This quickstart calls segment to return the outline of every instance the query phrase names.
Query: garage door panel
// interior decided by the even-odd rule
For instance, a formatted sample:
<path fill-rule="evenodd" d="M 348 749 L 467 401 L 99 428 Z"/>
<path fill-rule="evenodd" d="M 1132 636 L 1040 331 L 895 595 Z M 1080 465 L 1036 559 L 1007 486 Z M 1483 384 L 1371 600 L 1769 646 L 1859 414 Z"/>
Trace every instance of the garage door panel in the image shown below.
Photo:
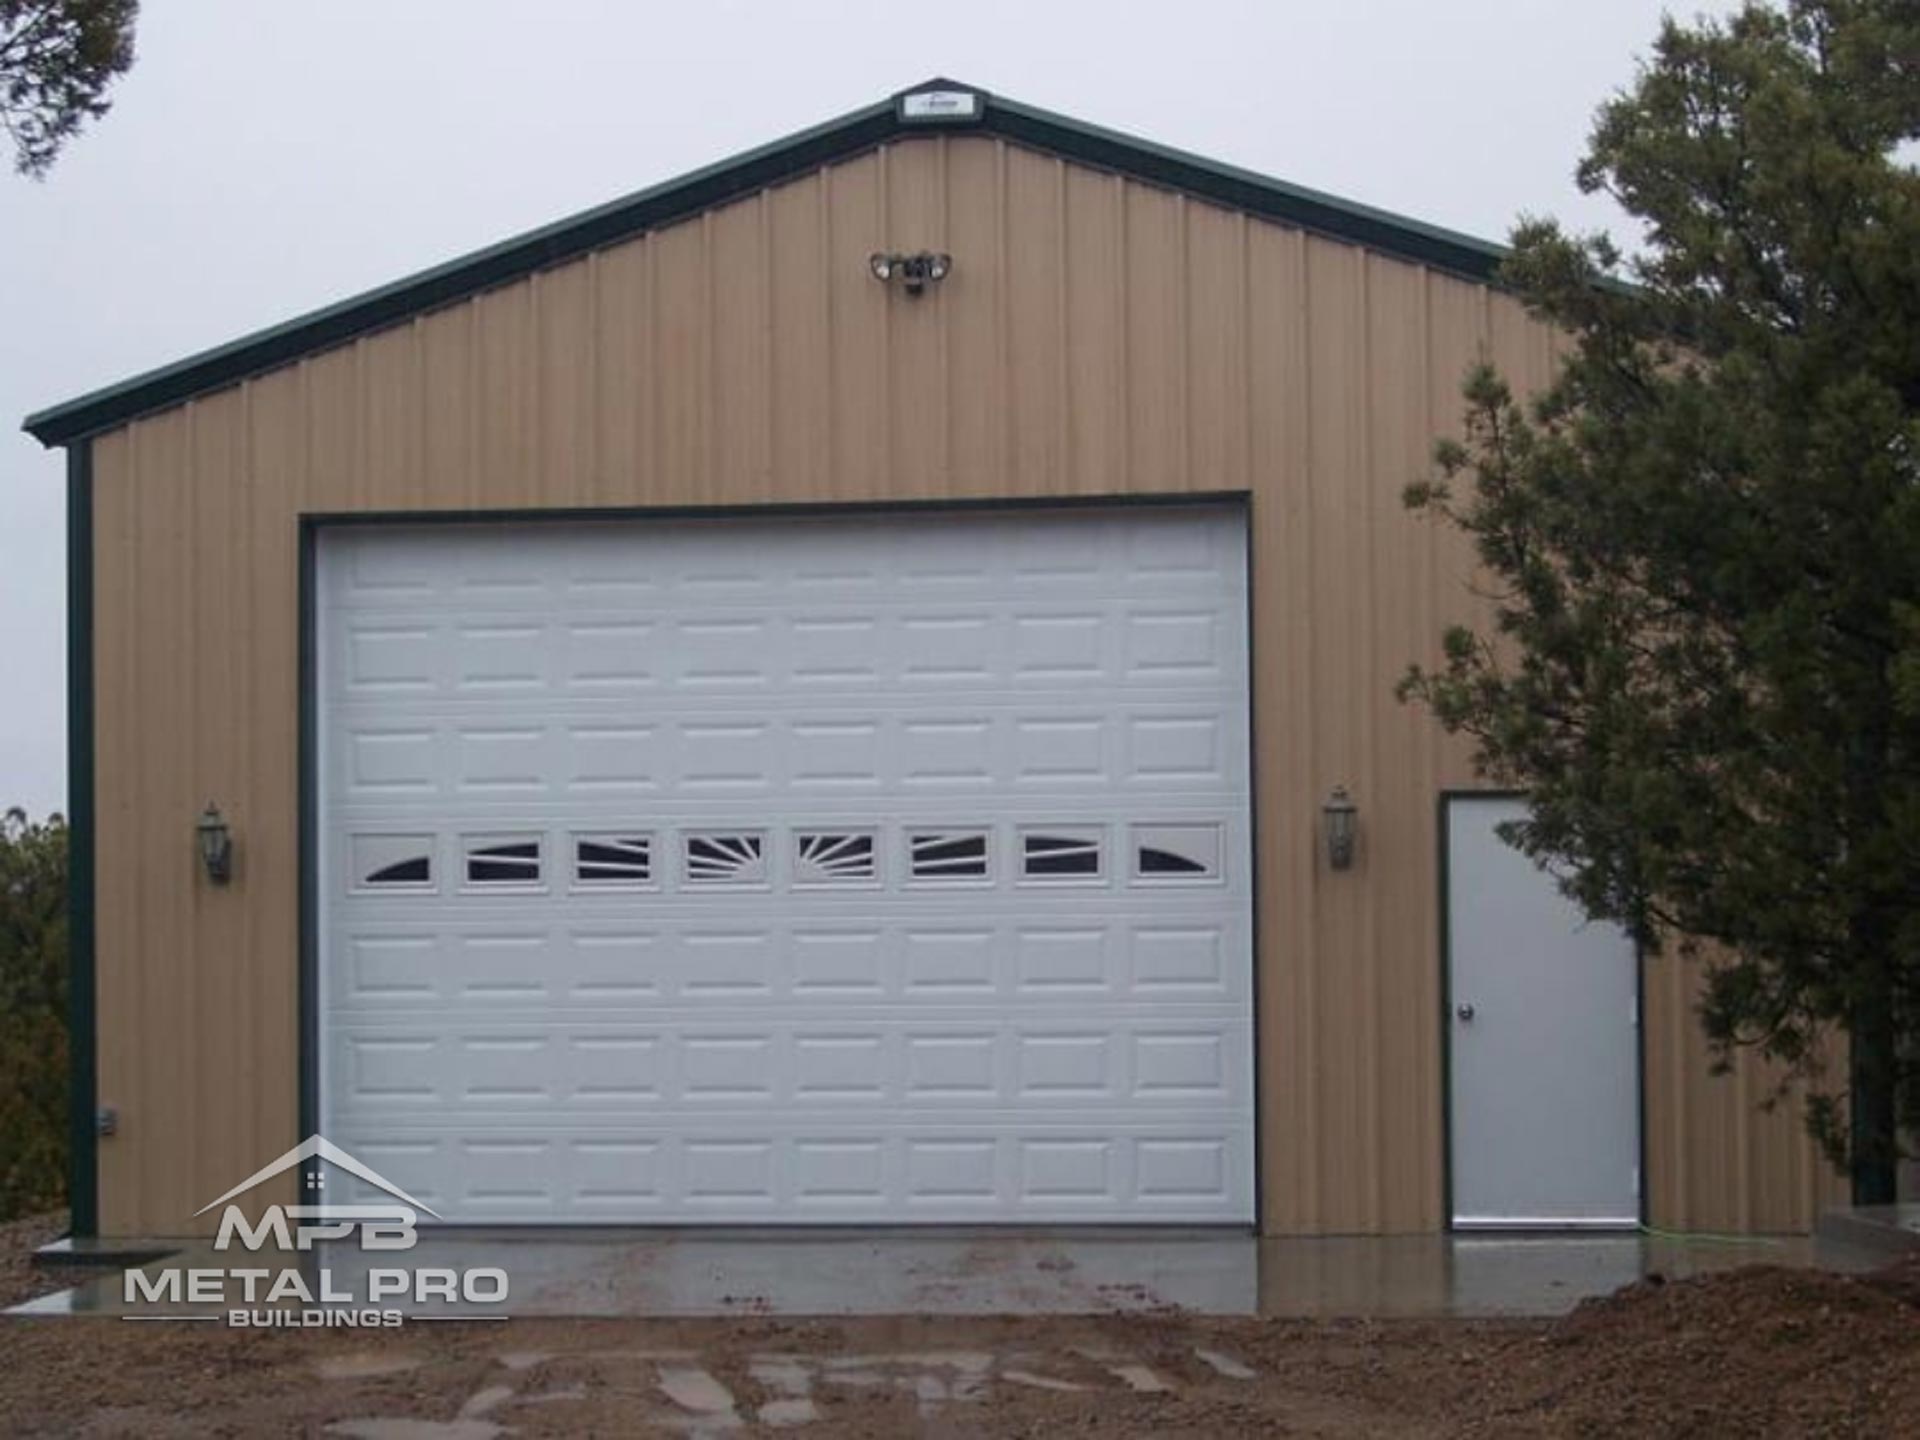
<path fill-rule="evenodd" d="M 894 785 L 925 795 L 999 787 L 1035 795 L 1071 795 L 1106 787 L 1153 796 L 1240 793 L 1235 764 L 1247 739 L 1244 721 L 1218 707 L 1123 706 L 1092 714 L 1077 695 L 1061 705 L 950 705 L 933 714 L 837 707 L 769 719 L 763 707 L 711 712 L 698 720 L 662 720 L 621 706 L 555 723 L 543 711 L 500 707 L 443 715 L 422 709 L 413 725 L 396 726 L 382 714 L 339 714 L 344 730 L 330 750 L 330 795 L 343 819 L 347 807 L 407 806 L 426 794 L 483 804 L 556 799 L 639 799 L 664 804 L 751 796 L 869 794 Z"/>
<path fill-rule="evenodd" d="M 513 1223 L 671 1221 L 693 1213 L 743 1223 L 870 1221 L 877 1212 L 910 1222 L 1092 1222 L 1177 1223 L 1213 1220 L 1247 1182 L 1250 1157 L 1232 1133 L 1137 1129 L 1123 1134 L 1066 1128 L 995 1134 L 976 1129 L 927 1130 L 914 1133 L 847 1133 L 828 1126 L 788 1136 L 729 1126 L 649 1140 L 596 1133 L 560 1134 L 523 1128 L 451 1138 L 363 1140 L 366 1161 L 434 1209 L 458 1210 L 469 1223 Z M 373 1192 L 353 1184 L 350 1199 L 373 1199 Z"/>
<path fill-rule="evenodd" d="M 1100 593 L 1122 581 L 1164 589 L 1244 589 L 1245 530 L 1230 513 L 1210 506 L 1158 511 L 975 513 L 920 519 L 911 516 L 788 518 L 772 521 L 663 522 L 517 529 L 502 543 L 503 527 L 385 526 L 354 535 L 352 549 L 332 571 L 333 591 L 347 605 L 471 605 L 510 599 L 516 607 L 589 608 L 594 604 L 659 605 L 684 588 L 706 606 L 791 594 L 838 596 L 855 589 L 886 597 L 964 590 L 1042 595 Z M 435 554 L 456 551 L 463 557 L 457 570 L 434 564 Z M 802 543 L 785 544 L 803 530 Z"/>
<path fill-rule="evenodd" d="M 884 652 L 880 642 L 881 620 L 867 609 L 828 613 L 795 615 L 786 622 L 786 645 L 783 652 L 787 679 L 796 691 L 803 694 L 838 689 L 867 693 L 882 680 L 878 657 Z"/>
<path fill-rule="evenodd" d="M 588 697 L 613 693 L 628 694 L 659 689 L 664 678 L 657 668 L 662 657 L 659 636 L 661 622 L 623 612 L 603 618 L 580 618 L 557 623 L 550 638 L 561 685 L 568 693 Z"/>
<path fill-rule="evenodd" d="M 359 801 L 397 800 L 405 803 L 445 790 L 443 775 L 445 752 L 432 725 L 397 726 L 377 723 L 353 729 L 342 736 L 342 754 L 333 770 L 347 798 Z"/>
<path fill-rule="evenodd" d="M 555 726 L 515 724 L 504 714 L 402 728 L 376 723 L 343 739 L 344 765 L 330 776 L 330 797 L 341 820 L 408 814 L 427 797 L 496 809 L 506 819 L 527 813 L 512 806 L 543 801 L 595 804 L 629 820 L 654 817 L 667 805 L 790 798 L 798 805 L 876 796 L 891 788 L 932 801 L 998 789 L 995 810 L 951 810 L 950 815 L 982 825 L 1009 811 L 999 803 L 1032 804 L 1096 795 L 1132 795 L 1144 803 L 1212 798 L 1229 807 L 1240 792 L 1232 763 L 1246 731 L 1230 718 L 1181 710 L 1131 710 L 1098 716 L 1057 708 L 997 713 L 980 707 L 932 718 L 844 714 L 777 720 L 724 716 L 687 724 L 653 724 L 616 716 Z M 892 807 L 869 803 L 865 816 L 881 821 Z M 1149 813 L 1133 809 L 1128 820 L 1147 820 Z"/>
<path fill-rule="evenodd" d="M 453 792 L 481 799 L 532 797 L 550 792 L 549 759 L 552 749 L 545 725 L 503 723 L 503 717 L 451 727 L 452 773 L 448 781 Z"/>
<path fill-rule="evenodd" d="M 987 601 L 971 607 L 851 606 L 792 615 L 781 609 L 699 621 L 677 620 L 668 611 L 642 615 L 604 612 L 534 623 L 503 613 L 481 621 L 420 610 L 342 611 L 330 658 L 344 700 L 373 703 L 398 693 L 451 703 L 656 695 L 671 709 L 698 710 L 712 697 L 753 697 L 777 685 L 801 696 L 872 695 L 877 686 L 908 695 L 1021 693 L 1068 688 L 1088 682 L 1141 694 L 1200 685 L 1232 688 L 1242 668 L 1235 617 L 1220 614 L 1213 594 L 1186 604 L 1129 597 L 1072 607 Z"/>
<path fill-rule="evenodd" d="M 1129 965 L 1128 982 L 1134 995 L 1160 1002 L 1180 998 L 1244 998 L 1246 976 L 1236 961 L 1245 948 L 1246 936 L 1234 933 L 1239 928 L 1215 923 L 1199 917 L 1184 922 L 1177 917 L 1158 917 L 1130 928 L 1127 936 Z"/>
<path fill-rule="evenodd" d="M 998 1010 L 936 1022 L 900 1015 L 841 1023 L 744 1012 L 726 1025 L 638 1010 L 629 1022 L 565 1018 L 562 1012 L 528 1012 L 519 1023 L 501 1020 L 452 1025 L 425 1009 L 363 1023 L 342 1018 L 334 1030 L 337 1070 L 335 1116 L 345 1121 L 376 1114 L 541 1110 L 560 1123 L 577 1103 L 634 1106 L 634 1118 L 657 1124 L 660 1107 L 686 1105 L 690 1114 L 778 1100 L 789 1114 L 1003 1112 L 1011 1123 L 1057 1110 L 1118 1120 L 1131 1114 L 1233 1107 L 1248 1094 L 1248 1028 L 1199 1016 L 1088 1023 L 1065 1014 L 1006 1021 Z"/>
<path fill-rule="evenodd" d="M 1204 909 L 1177 907 L 1118 918 L 1094 896 L 1082 919 L 994 925 L 956 908 L 946 919 L 888 919 L 868 913 L 814 924 L 770 924 L 764 929 L 654 916 L 651 928 L 508 927 L 470 930 L 421 918 L 405 926 L 373 924 L 340 939 L 336 962 L 328 967 L 330 1006 L 339 1013 L 383 1014 L 416 1002 L 449 1014 L 497 1011 L 503 1002 L 531 999 L 546 1007 L 614 1005 L 625 999 L 654 1008 L 704 1004 L 724 995 L 732 1013 L 764 1000 L 785 1012 L 855 1015 L 908 1005 L 915 1013 L 1007 1003 L 1079 1005 L 1092 995 L 1121 1015 L 1130 1006 L 1152 1015 L 1184 1002 L 1230 1018 L 1243 1015 L 1247 976 L 1236 962 L 1249 940 L 1243 922 L 1224 922 Z"/>
<path fill-rule="evenodd" d="M 551 689 L 553 681 L 548 626 L 521 618 L 503 618 L 489 623 L 456 623 L 450 626 L 451 683 L 459 693 L 484 697 L 541 694 Z"/>
<path fill-rule="evenodd" d="M 338 629 L 334 636 L 335 653 L 330 669 L 337 678 L 336 696 L 341 700 L 376 703 L 394 694 L 425 698 L 452 688 L 447 670 L 448 651 L 438 625 L 370 620 Z"/>
<path fill-rule="evenodd" d="M 610 716 L 603 720 L 568 725 L 563 732 L 562 756 L 553 773 L 556 786 L 567 796 L 625 798 L 653 797 L 671 787 L 667 750 L 669 737 L 658 725 Z"/>
<path fill-rule="evenodd" d="M 365 529 L 324 536 L 320 557 L 322 1100 L 325 1132 L 455 1221 L 1251 1220 L 1253 1091 L 1244 523 L 1233 510 L 1166 510 L 792 521 Z"/>

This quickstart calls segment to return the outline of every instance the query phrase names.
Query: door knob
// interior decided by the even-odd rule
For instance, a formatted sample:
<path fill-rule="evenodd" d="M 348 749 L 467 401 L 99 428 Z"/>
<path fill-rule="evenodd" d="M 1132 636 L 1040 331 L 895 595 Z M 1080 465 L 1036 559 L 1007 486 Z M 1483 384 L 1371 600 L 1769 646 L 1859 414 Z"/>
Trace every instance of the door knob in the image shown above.
<path fill-rule="evenodd" d="M 1474 1006 L 1470 1003 L 1461 1003 L 1456 1008 L 1456 1016 L 1461 1022 L 1470 1023 L 1475 1017 L 1476 1011 Z"/>

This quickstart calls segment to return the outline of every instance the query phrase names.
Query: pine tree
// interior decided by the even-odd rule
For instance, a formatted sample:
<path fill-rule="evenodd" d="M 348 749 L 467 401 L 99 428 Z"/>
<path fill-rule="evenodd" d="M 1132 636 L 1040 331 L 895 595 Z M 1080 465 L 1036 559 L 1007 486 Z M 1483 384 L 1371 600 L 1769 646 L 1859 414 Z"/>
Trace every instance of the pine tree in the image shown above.
<path fill-rule="evenodd" d="M 67 1019 L 68 953 L 66 912 L 68 831 L 60 816 L 32 824 L 21 810 L 0 813 L 0 1222 L 59 1205 L 66 1186 L 69 1088 Z"/>
<path fill-rule="evenodd" d="M 1464 440 L 1439 447 L 1435 474 L 1406 497 L 1470 534 L 1497 593 L 1492 632 L 1450 631 L 1438 669 L 1412 669 L 1400 689 L 1475 742 L 1483 772 L 1530 790 L 1533 814 L 1507 837 L 1533 856 L 1571 870 L 1565 887 L 1590 915 L 1623 923 L 1644 944 L 1697 952 L 1709 974 L 1701 1017 L 1722 1058 L 1752 1043 L 1807 1083 L 1809 1121 L 1835 1158 L 1851 1157 L 1856 1202 L 1891 1201 L 1898 1132 L 1920 1121 L 1920 192 L 1910 146 L 1920 132 L 1920 7 L 1911 0 L 1795 0 L 1686 24 L 1667 21 L 1634 82 L 1600 109 L 1577 180 L 1612 197 L 1644 228 L 1635 254 L 1538 220 L 1518 226 L 1505 277 L 1533 311 L 1568 334 L 1572 349 L 1548 390 L 1522 403 L 1489 367 L 1468 377 Z M 1822 1036 L 1848 1033 L 1849 1074 L 1821 1072 Z"/>
<path fill-rule="evenodd" d="M 132 67 L 138 0 L 0 0 L 0 123 L 14 143 L 17 170 L 33 177 L 45 176 L 63 145 L 87 122 L 105 115 L 111 104 L 104 96 L 112 81 Z"/>

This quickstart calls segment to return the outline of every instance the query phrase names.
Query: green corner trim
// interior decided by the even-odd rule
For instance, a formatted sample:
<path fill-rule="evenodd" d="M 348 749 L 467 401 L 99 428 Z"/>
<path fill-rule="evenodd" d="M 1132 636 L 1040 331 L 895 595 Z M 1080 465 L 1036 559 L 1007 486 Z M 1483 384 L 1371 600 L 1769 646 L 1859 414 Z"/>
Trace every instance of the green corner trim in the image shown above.
<path fill-rule="evenodd" d="M 298 1142 L 319 1131 L 322 1124 L 319 1082 L 319 805 L 317 721 L 317 625 L 316 594 L 318 521 L 303 513 L 298 522 L 297 741 L 298 826 L 297 845 L 297 979 L 298 983 L 297 1090 Z M 309 1161 L 303 1169 L 303 1187 L 319 1175 L 318 1159 Z"/>
<path fill-rule="evenodd" d="M 91 442 L 81 439 L 69 444 L 67 457 L 68 757 L 69 892 L 68 897 L 70 1112 L 68 1189 L 72 1236 L 90 1239 L 98 1234 L 95 906 L 94 821 L 95 817 L 94 734 L 92 472 Z"/>

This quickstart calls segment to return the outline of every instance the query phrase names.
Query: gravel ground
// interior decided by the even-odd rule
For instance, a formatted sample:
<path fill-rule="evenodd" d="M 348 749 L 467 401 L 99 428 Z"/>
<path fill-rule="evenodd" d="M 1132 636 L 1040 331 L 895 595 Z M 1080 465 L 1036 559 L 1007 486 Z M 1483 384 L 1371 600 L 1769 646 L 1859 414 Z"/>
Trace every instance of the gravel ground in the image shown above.
<path fill-rule="evenodd" d="M 494 1435 L 720 1434 L 799 1429 L 823 1434 L 993 1436 L 1111 1435 L 1504 1436 L 1920 1435 L 1920 1260 L 1863 1278 L 1759 1266 L 1675 1283 L 1641 1282 L 1553 1322 L 1281 1322 L 1168 1314 L 1091 1317 L 647 1320 L 413 1324 L 398 1332 L 257 1332 L 88 1320 L 0 1321 L 0 1427 L 9 1433 L 108 1435 L 362 1435 L 377 1440 L 483 1440 Z M 10 1257 L 0 1274 L 15 1299 L 28 1278 Z M 0 1231 L 17 1247 L 42 1223 Z"/>

